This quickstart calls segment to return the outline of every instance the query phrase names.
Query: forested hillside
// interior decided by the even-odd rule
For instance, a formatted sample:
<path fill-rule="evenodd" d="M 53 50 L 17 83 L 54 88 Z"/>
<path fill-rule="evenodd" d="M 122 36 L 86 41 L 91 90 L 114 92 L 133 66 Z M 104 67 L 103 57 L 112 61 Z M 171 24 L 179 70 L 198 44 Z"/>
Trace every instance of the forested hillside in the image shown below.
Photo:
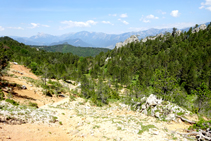
<path fill-rule="evenodd" d="M 33 47 L 43 49 L 47 51 L 54 52 L 58 52 L 67 53 L 71 52 L 72 54 L 84 57 L 93 56 L 93 57 L 97 55 L 101 52 L 106 52 L 110 50 L 106 48 L 100 48 L 84 47 L 77 47 L 67 44 L 58 44 L 60 45 L 46 46 L 30 46 Z"/>
<path fill-rule="evenodd" d="M 192 33 L 192 28 L 187 32 L 183 32 L 178 36 L 171 33 L 165 33 L 164 37 L 159 37 L 154 40 L 150 40 L 143 42 L 132 43 L 120 48 L 116 48 L 106 53 L 102 52 L 98 55 L 94 57 L 79 57 L 70 53 L 49 52 L 41 50 L 40 51 L 13 40 L 6 37 L 0 39 L 1 43 L 10 47 L 13 53 L 11 60 L 16 61 L 32 69 L 35 74 L 41 75 L 45 78 L 52 78 L 68 80 L 71 79 L 81 82 L 81 96 L 89 98 L 95 103 L 100 106 L 104 103 L 108 103 L 110 99 L 117 99 L 121 98 L 119 93 L 121 88 L 126 88 L 127 92 L 123 97 L 128 103 L 137 101 L 144 96 L 147 96 L 152 93 L 166 100 L 176 103 L 189 109 L 196 113 L 204 113 L 210 116 L 211 112 L 211 58 L 211 24 L 209 24 L 206 30 L 201 30 L 196 33 Z"/>

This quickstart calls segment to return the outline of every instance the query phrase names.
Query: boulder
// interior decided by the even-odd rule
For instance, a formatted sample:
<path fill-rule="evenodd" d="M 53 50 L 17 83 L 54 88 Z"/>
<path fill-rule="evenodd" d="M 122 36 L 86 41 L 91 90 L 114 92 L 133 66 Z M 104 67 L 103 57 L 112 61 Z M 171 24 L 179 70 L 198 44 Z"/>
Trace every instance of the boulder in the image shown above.
<path fill-rule="evenodd" d="M 22 85 L 21 87 L 22 89 L 26 89 L 28 88 L 24 85 Z"/>
<path fill-rule="evenodd" d="M 160 118 L 160 113 L 159 112 L 155 112 L 155 117 Z"/>
<path fill-rule="evenodd" d="M 174 120 L 175 122 L 176 119 L 176 115 L 174 114 L 168 114 L 166 118 L 164 118 L 168 121 L 170 121 Z"/>
<path fill-rule="evenodd" d="M 146 115 L 147 115 L 147 110 L 145 109 L 141 112 Z"/>
<path fill-rule="evenodd" d="M 13 64 L 18 65 L 18 63 L 17 62 L 13 62 Z"/>
<path fill-rule="evenodd" d="M 155 95 L 152 94 L 147 98 L 146 103 L 146 104 L 150 106 L 153 106 L 157 105 L 157 104 L 162 102 L 162 100 L 158 100 Z"/>

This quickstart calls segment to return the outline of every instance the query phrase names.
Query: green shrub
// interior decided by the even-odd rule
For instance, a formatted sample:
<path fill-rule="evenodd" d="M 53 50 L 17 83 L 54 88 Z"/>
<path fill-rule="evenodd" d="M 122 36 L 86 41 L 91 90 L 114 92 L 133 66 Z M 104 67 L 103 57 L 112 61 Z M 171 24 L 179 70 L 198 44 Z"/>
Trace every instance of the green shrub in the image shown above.
<path fill-rule="evenodd" d="M 12 105 L 17 106 L 20 104 L 15 101 L 11 99 L 6 99 L 5 101 L 12 104 Z"/>
<path fill-rule="evenodd" d="M 190 130 L 196 129 L 198 132 L 199 129 L 206 130 L 206 129 L 211 127 L 211 120 L 207 121 L 206 121 L 203 119 L 202 119 L 195 124 L 194 125 L 189 127 L 189 131 Z"/>
<path fill-rule="evenodd" d="M 0 88 L 0 101 L 5 99 L 4 96 L 4 94 Z"/>
<path fill-rule="evenodd" d="M 38 108 L 38 104 L 36 103 L 29 102 L 29 106 L 33 107 Z"/>

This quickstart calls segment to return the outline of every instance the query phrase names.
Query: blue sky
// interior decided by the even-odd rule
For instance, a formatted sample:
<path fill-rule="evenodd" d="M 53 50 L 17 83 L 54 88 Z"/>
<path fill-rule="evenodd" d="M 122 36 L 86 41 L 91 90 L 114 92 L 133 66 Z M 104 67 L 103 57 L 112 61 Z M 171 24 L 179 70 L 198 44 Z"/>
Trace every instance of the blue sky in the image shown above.
<path fill-rule="evenodd" d="M 101 32 L 113 34 L 117 34 L 127 32 L 145 30 L 152 28 L 170 28 L 174 27 L 181 28 L 188 27 L 211 21 L 211 0 L 146 0 L 76 0 L 12 0 L 1 0 L 0 9 L 0 36 L 16 36 L 27 37 L 38 34 L 38 32 L 55 35 L 61 35 L 66 33 L 83 31 L 96 32 Z"/>

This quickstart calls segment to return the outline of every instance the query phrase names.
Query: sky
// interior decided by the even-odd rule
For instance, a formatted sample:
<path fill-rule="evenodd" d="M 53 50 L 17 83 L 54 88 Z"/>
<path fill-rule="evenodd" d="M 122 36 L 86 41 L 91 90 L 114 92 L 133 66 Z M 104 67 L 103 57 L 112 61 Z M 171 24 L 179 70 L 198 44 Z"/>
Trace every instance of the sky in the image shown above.
<path fill-rule="evenodd" d="M 0 36 L 12 36 L 29 37 L 41 33 L 56 35 L 56 36 L 73 32 L 87 31 L 92 32 L 101 32 L 111 34 L 117 34 L 134 31 L 140 31 L 152 28 L 162 29 L 163 28 L 171 28 L 175 27 L 179 29 L 192 26 L 208 22 L 211 22 L 211 0 L 1 0 L 0 9 Z"/>

